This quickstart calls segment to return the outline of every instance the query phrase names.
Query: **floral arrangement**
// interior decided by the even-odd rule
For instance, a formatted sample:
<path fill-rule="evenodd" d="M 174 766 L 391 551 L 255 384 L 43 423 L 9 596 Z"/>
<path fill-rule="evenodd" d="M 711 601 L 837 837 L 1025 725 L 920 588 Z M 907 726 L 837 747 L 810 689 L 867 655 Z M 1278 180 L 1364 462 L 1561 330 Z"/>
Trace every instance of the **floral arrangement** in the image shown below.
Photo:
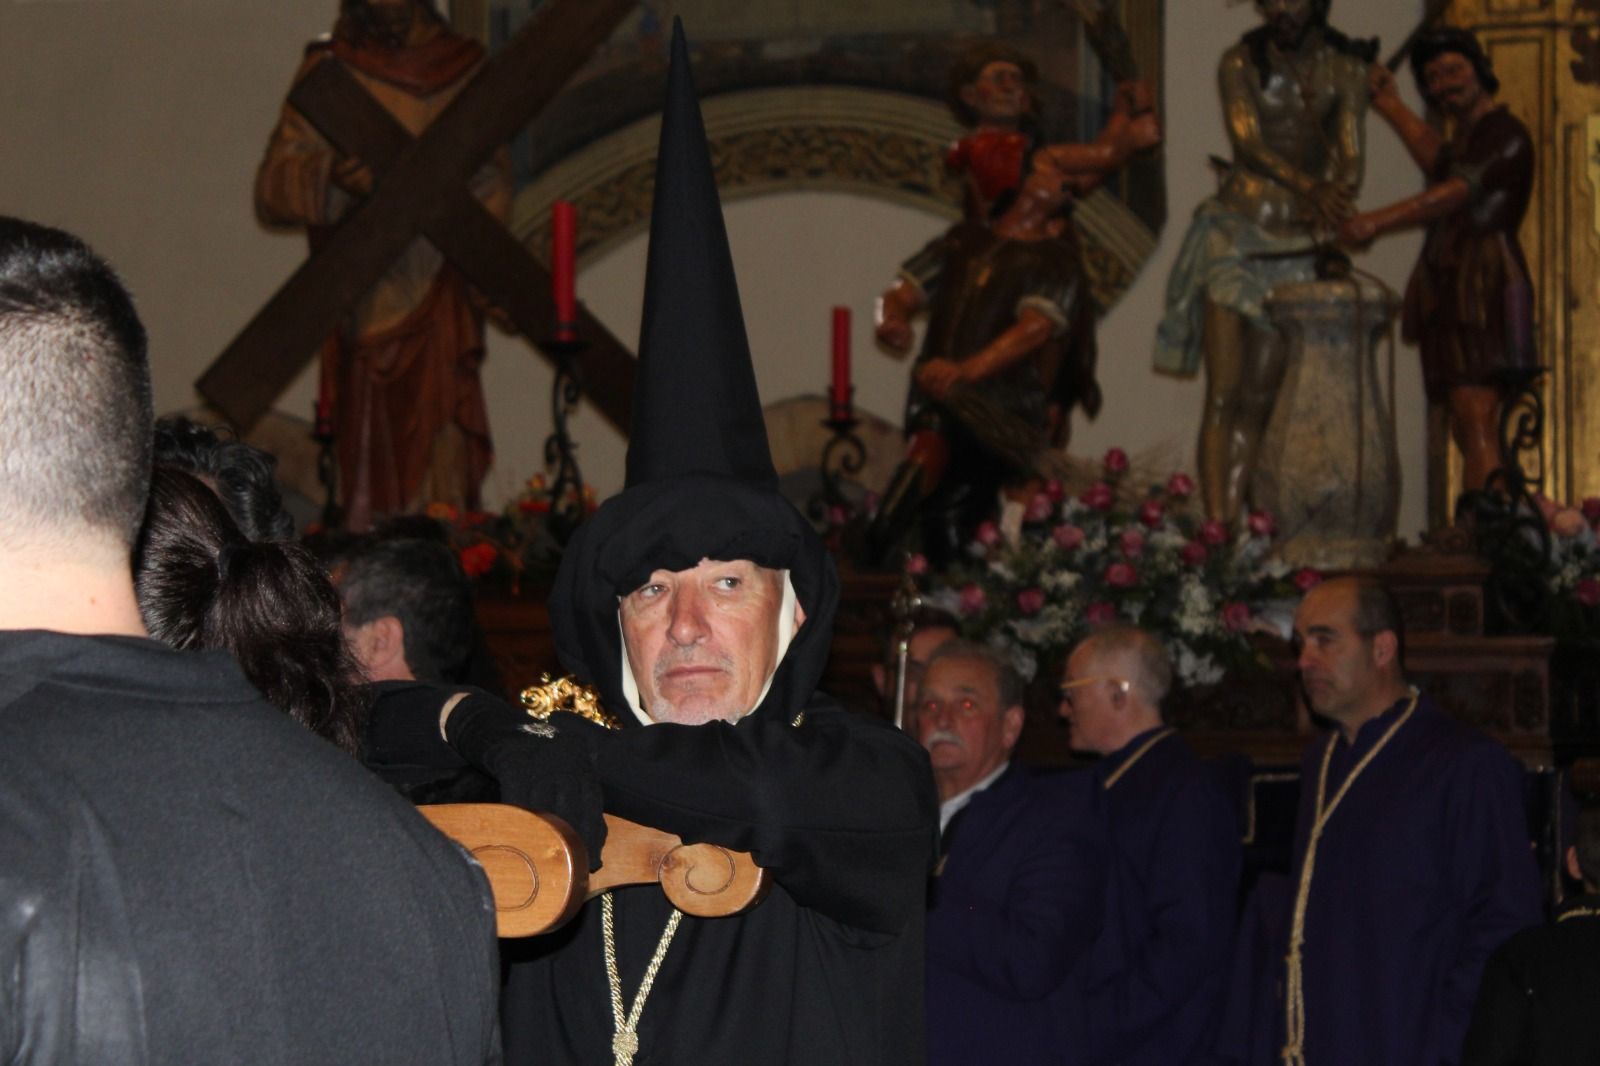
<path fill-rule="evenodd" d="M 547 526 L 552 502 L 544 477 L 536 475 L 527 481 L 520 493 L 499 512 L 461 511 L 448 504 L 436 502 L 427 506 L 427 515 L 447 525 L 452 545 L 467 576 L 478 584 L 505 587 L 517 595 L 523 584 L 538 585 L 549 583 L 559 562 L 562 548 Z M 597 505 L 592 488 L 584 486 L 582 499 L 585 512 L 592 512 Z"/>
<path fill-rule="evenodd" d="M 1521 541 L 1522 550 L 1512 555 L 1511 562 L 1522 574 L 1540 583 L 1549 596 L 1547 618 L 1539 629 L 1564 640 L 1600 638 L 1600 497 L 1588 497 L 1576 506 L 1558 503 L 1540 494 L 1534 499 L 1549 534 L 1548 554 L 1542 553 L 1538 538 L 1530 533 Z"/>
<path fill-rule="evenodd" d="M 1142 491 L 1130 482 L 1128 455 L 1115 447 L 1106 453 L 1099 476 L 1075 495 L 1054 479 L 1026 505 L 1019 528 L 1003 530 L 993 522 L 981 525 L 964 561 L 942 573 L 929 575 L 926 559 L 914 555 L 907 563 L 908 573 L 927 575 L 929 603 L 956 615 L 966 636 L 1010 648 L 1029 677 L 1043 664 L 1058 665 L 1072 646 L 1095 625 L 1116 621 L 1136 624 L 1159 635 L 1167 645 L 1182 683 L 1192 686 L 1219 682 L 1227 671 L 1267 665 L 1248 635 L 1268 629 L 1285 636 L 1283 621 L 1302 592 L 1322 579 L 1311 569 L 1294 570 L 1270 556 L 1275 525 L 1270 515 L 1256 511 L 1236 532 L 1195 512 L 1193 479 L 1178 472 Z"/>

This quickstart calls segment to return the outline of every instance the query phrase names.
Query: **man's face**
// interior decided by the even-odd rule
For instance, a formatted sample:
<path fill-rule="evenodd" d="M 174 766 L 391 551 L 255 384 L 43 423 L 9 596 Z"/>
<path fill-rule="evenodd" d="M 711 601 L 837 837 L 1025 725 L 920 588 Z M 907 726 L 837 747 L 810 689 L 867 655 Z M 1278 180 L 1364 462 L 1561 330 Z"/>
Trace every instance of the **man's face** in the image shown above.
<path fill-rule="evenodd" d="M 962 89 L 962 99 L 978 116 L 981 124 L 1014 126 L 1029 109 L 1029 95 L 1022 70 L 1017 64 L 1003 60 L 996 60 L 985 65 L 974 79 Z"/>
<path fill-rule="evenodd" d="M 1296 641 L 1300 645 L 1299 664 L 1302 684 L 1308 703 L 1315 712 L 1341 722 L 1361 710 L 1379 678 L 1379 668 L 1374 653 L 1375 638 L 1364 638 L 1355 627 L 1357 596 L 1354 588 L 1336 582 L 1314 587 L 1302 601 L 1295 618 Z"/>
<path fill-rule="evenodd" d="M 620 611 L 627 661 L 646 711 L 655 721 L 698 725 L 712 720 L 735 721 L 751 710 L 776 664 L 778 619 L 783 597 L 782 572 L 759 567 L 749 561 L 701 561 L 695 568 L 674 572 L 655 570 L 647 583 L 621 599 Z M 796 603 L 795 626 L 804 620 L 804 612 Z"/>
<path fill-rule="evenodd" d="M 1483 95 L 1483 89 L 1471 62 L 1466 56 L 1456 52 L 1443 52 L 1428 62 L 1423 69 L 1428 98 L 1434 105 L 1447 113 L 1457 117 L 1468 114 L 1473 110 Z"/>
<path fill-rule="evenodd" d="M 1069 657 L 1063 677 L 1063 684 L 1091 680 L 1085 684 L 1063 690 L 1059 713 L 1069 727 L 1069 746 L 1075 751 L 1093 754 L 1109 754 L 1121 746 L 1122 716 L 1119 712 L 1119 699 L 1125 699 L 1121 679 L 1112 677 L 1095 658 L 1091 648 L 1080 645 Z"/>
<path fill-rule="evenodd" d="M 1298 46 L 1312 18 L 1313 0 L 1255 0 L 1258 12 L 1270 30 L 1273 42 L 1281 48 L 1290 48 Z"/>
<path fill-rule="evenodd" d="M 999 707 L 999 691 L 993 667 L 982 659 L 951 657 L 932 662 L 923 678 L 915 724 L 916 737 L 928 751 L 941 799 L 956 795 L 976 784 L 1008 759 L 1021 731 L 1024 716 L 1021 707 Z"/>

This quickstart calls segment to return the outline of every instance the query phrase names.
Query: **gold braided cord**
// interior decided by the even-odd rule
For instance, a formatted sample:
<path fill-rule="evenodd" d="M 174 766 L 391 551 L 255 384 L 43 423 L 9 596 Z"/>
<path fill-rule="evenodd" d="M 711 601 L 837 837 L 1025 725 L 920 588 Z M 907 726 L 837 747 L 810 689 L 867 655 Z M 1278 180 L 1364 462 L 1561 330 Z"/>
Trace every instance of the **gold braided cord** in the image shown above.
<path fill-rule="evenodd" d="M 1565 911 L 1558 916 L 1556 920 L 1558 923 L 1572 918 L 1585 917 L 1593 917 L 1600 916 L 1600 909 L 1584 907 L 1582 908 L 1575 908 Z"/>
<path fill-rule="evenodd" d="M 639 1049 L 637 1027 L 646 1001 L 671 942 L 683 916 L 682 912 L 674 908 L 646 970 L 630 1010 L 624 1013 L 614 931 L 614 904 L 611 891 L 602 895 L 602 929 L 610 999 L 614 1025 L 613 1052 L 615 1066 L 630 1066 Z"/>
<path fill-rule="evenodd" d="M 1134 752 L 1126 761 L 1107 777 L 1103 784 L 1103 789 L 1108 790 L 1136 763 L 1153 747 L 1159 742 L 1176 733 L 1176 729 L 1171 726 L 1161 730 L 1151 737 Z"/>
<path fill-rule="evenodd" d="M 1411 716 L 1417 707 L 1420 693 L 1412 686 L 1408 706 L 1347 775 L 1331 802 L 1325 805 L 1327 777 L 1338 734 L 1330 736 L 1323 753 L 1319 772 L 1313 822 L 1300 872 L 1287 958 L 1286 1003 L 1286 1038 L 1281 1057 L 1286 1066 L 1305 1066 L 1304 1047 L 1306 1021 L 1303 982 L 1303 949 L 1306 917 L 1318 843 L 1327 823 L 1354 782 Z"/>
<path fill-rule="evenodd" d="M 539 684 L 527 687 L 519 694 L 519 702 L 530 717 L 541 722 L 546 721 L 556 712 L 572 713 L 612 730 L 621 729 L 620 722 L 600 706 L 598 695 L 593 688 L 580 684 L 568 676 L 553 681 L 549 674 L 543 674 Z"/>

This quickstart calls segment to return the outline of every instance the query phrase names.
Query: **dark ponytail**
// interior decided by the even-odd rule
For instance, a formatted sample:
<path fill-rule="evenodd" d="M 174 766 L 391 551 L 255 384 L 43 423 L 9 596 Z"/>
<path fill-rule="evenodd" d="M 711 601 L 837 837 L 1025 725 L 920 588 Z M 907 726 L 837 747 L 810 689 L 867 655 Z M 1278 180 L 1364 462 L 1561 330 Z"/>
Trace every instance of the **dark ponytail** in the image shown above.
<path fill-rule="evenodd" d="M 238 529 L 206 484 L 174 468 L 156 467 L 135 560 L 135 586 L 144 623 L 152 636 L 179 650 L 224 649 L 233 655 L 245 675 L 272 704 L 353 756 L 359 752 L 367 708 L 355 664 L 344 643 L 338 595 L 313 557 L 297 544 L 251 543 Z"/>

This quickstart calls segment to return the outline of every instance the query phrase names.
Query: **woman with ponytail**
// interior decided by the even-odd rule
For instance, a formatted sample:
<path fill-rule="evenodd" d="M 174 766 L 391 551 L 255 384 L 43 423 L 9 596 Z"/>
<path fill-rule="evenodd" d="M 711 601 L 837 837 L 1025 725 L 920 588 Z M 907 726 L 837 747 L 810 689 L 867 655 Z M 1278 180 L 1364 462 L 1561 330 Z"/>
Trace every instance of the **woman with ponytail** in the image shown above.
<path fill-rule="evenodd" d="M 226 649 L 267 700 L 313 731 L 352 755 L 358 754 L 367 709 L 356 668 L 344 644 L 338 595 L 310 553 L 291 543 L 252 543 L 238 528 L 214 493 L 200 480 L 175 468 L 156 466 L 134 563 L 135 585 L 141 614 L 151 637 L 180 650 Z"/>

